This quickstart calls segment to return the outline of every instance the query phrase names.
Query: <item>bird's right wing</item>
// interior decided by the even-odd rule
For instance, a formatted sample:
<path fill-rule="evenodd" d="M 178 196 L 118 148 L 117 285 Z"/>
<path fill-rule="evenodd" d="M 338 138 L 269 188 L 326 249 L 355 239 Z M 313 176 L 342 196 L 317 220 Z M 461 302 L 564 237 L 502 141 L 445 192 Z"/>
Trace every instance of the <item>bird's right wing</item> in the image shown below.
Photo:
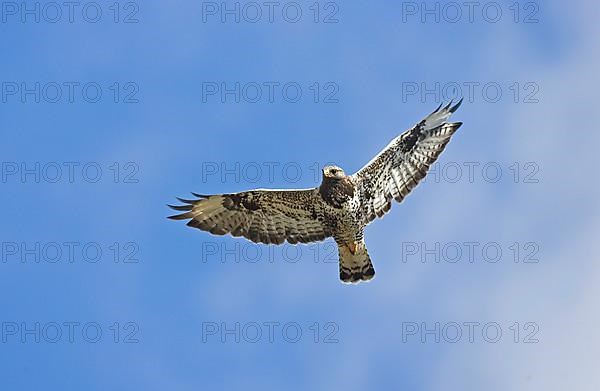
<path fill-rule="evenodd" d="M 196 228 L 218 235 L 224 235 L 229 233 L 233 236 L 242 236 L 254 242 L 270 244 L 280 244 L 286 241 L 293 244 L 300 242 L 305 243 L 323 240 L 332 235 L 331 230 L 318 218 L 322 215 L 319 208 L 322 201 L 316 189 L 290 190 L 267 190 L 259 189 L 234 194 L 208 195 L 193 194 L 199 199 L 193 200 L 178 199 L 185 205 L 177 206 L 168 205 L 173 209 L 185 212 L 168 218 L 179 220 L 190 219 L 187 225 Z"/>
<path fill-rule="evenodd" d="M 377 217 L 381 217 L 390 210 L 393 199 L 399 202 L 425 177 L 431 164 L 435 162 L 448 143 L 451 137 L 462 124 L 461 122 L 453 123 L 447 122 L 451 114 L 455 112 L 462 102 L 462 98 L 455 106 L 451 107 L 451 103 L 444 108 L 440 107 L 412 128 L 394 139 L 390 144 L 360 170 L 352 176 L 360 192 L 366 219 L 365 224 L 371 222 Z"/>

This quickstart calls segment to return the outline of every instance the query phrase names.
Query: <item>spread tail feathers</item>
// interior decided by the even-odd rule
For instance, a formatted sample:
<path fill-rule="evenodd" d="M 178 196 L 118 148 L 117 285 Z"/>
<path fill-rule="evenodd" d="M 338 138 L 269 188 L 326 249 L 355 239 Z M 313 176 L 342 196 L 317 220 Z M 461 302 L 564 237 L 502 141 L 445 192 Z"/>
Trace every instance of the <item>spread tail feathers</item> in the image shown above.
<path fill-rule="evenodd" d="M 361 281 L 369 281 L 374 277 L 375 273 L 371 260 L 365 245 L 362 241 L 358 243 L 342 244 L 338 243 L 339 255 L 339 260 L 340 280 L 345 283 L 357 283 Z"/>

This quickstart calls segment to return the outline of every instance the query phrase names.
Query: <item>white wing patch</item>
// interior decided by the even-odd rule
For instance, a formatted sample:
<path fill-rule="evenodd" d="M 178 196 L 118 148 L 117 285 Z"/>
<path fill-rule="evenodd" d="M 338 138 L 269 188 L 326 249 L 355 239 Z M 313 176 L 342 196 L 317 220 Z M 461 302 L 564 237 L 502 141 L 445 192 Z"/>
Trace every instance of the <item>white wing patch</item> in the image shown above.
<path fill-rule="evenodd" d="M 441 105 L 433 112 L 414 127 L 394 139 L 390 144 L 353 176 L 361 194 L 366 224 L 383 215 L 390 210 L 393 200 L 401 202 L 410 192 L 426 175 L 430 167 L 437 159 L 448 143 L 451 137 L 463 123 L 452 123 L 447 122 L 452 113 L 456 111 L 462 102 L 462 98 L 455 106 L 448 105 L 442 108 Z"/>

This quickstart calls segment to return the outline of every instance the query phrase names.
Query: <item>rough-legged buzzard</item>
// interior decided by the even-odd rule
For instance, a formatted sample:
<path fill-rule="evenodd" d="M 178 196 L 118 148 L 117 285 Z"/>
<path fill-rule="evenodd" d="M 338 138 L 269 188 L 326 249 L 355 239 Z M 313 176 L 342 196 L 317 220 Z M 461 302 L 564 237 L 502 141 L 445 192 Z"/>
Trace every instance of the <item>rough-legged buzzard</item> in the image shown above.
<path fill-rule="evenodd" d="M 338 166 L 328 166 L 323 169 L 322 184 L 317 188 L 297 190 L 275 190 L 257 189 L 234 194 L 204 195 L 192 193 L 199 199 L 189 200 L 178 198 L 184 205 L 170 207 L 183 213 L 169 217 L 176 220 L 189 220 L 187 225 L 218 235 L 230 234 L 237 237 L 242 236 L 254 242 L 269 244 L 281 244 L 286 241 L 292 244 L 320 241 L 332 236 L 338 245 L 340 278 L 342 282 L 353 283 L 373 279 L 375 272 L 365 245 L 363 231 L 366 225 L 390 210 L 393 200 L 401 202 L 426 174 L 462 123 L 446 122 L 460 105 L 462 100 L 453 106 L 440 107 L 412 128 L 394 139 L 390 144 L 355 174 L 348 176 Z"/>

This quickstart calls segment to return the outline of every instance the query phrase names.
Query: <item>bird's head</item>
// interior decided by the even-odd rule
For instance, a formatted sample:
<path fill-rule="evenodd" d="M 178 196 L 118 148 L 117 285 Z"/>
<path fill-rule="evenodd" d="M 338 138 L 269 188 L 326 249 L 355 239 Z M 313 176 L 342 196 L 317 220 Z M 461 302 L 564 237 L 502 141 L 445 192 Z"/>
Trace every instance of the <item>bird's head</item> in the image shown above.
<path fill-rule="evenodd" d="M 337 166 L 327 166 L 323 168 L 323 178 L 326 179 L 342 179 L 346 176 L 344 170 Z"/>

